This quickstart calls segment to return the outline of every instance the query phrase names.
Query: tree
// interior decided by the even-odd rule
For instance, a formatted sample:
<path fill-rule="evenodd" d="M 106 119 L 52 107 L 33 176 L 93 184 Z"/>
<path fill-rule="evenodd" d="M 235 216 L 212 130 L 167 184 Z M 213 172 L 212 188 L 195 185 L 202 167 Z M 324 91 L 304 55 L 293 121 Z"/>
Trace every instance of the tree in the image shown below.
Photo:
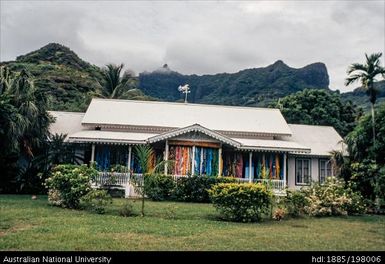
<path fill-rule="evenodd" d="M 105 98 L 125 98 L 126 94 L 129 90 L 137 87 L 137 81 L 135 77 L 133 72 L 128 70 L 122 74 L 122 70 L 124 66 L 123 63 L 119 65 L 109 64 L 102 70 L 103 76 L 103 82 L 99 85 L 101 85 L 101 90 L 100 95 Z"/>
<path fill-rule="evenodd" d="M 47 111 L 48 99 L 45 94 L 35 87 L 31 76 L 27 71 L 23 70 L 17 75 L 3 66 L 0 70 L 1 74 L 0 79 L 0 137 L 2 140 L 0 142 L 1 151 L 0 158 L 0 170 L 4 178 L 1 182 L 5 185 L 1 189 L 6 189 L 9 191 L 21 190 L 26 186 L 31 186 L 36 177 L 31 175 L 31 177 L 27 176 L 27 171 L 35 154 L 39 152 L 39 148 L 41 148 L 49 135 L 49 125 L 52 121 L 52 118 Z"/>
<path fill-rule="evenodd" d="M 366 115 L 361 118 L 357 125 L 355 129 L 345 137 L 345 141 L 348 146 L 348 151 L 350 156 L 353 161 L 357 162 L 361 162 L 366 159 L 370 159 L 373 160 L 380 165 L 385 167 L 385 124 L 385 103 L 379 105 L 376 111 L 376 117 L 377 121 L 375 124 L 375 128 L 377 139 L 374 145 L 373 142 L 371 122 L 371 115 Z"/>
<path fill-rule="evenodd" d="M 41 175 L 46 177 L 50 173 L 53 166 L 61 164 L 75 164 L 79 165 L 84 163 L 84 156 L 79 153 L 75 152 L 76 146 L 65 141 L 67 134 L 54 134 L 50 135 L 43 149 L 45 150 L 39 155 L 34 157 L 33 162 L 35 167 L 37 167 L 41 173 Z"/>
<path fill-rule="evenodd" d="M 373 143 L 374 145 L 376 140 L 375 123 L 375 114 L 374 107 L 377 97 L 377 91 L 374 87 L 374 83 L 376 82 L 376 78 L 379 74 L 385 79 L 385 68 L 380 65 L 380 58 L 382 55 L 382 53 L 376 53 L 369 55 L 365 54 L 366 60 L 365 64 L 355 63 L 351 64 L 347 70 L 347 74 L 350 75 L 346 78 L 345 85 L 347 86 L 351 84 L 359 81 L 369 97 L 369 100 L 371 104 L 372 126 L 372 131 Z"/>
<path fill-rule="evenodd" d="M 376 207 L 385 206 L 385 154 L 385 127 L 385 104 L 380 104 L 375 113 L 377 121 L 375 124 L 376 140 L 374 144 L 372 135 L 373 131 L 371 124 L 372 124 L 372 116 L 369 114 L 362 117 L 354 130 L 345 137 L 345 141 L 348 146 L 348 150 L 350 157 L 351 178 L 350 179 L 353 184 L 367 199 L 371 199 Z"/>
<path fill-rule="evenodd" d="M 160 171 L 163 166 L 167 164 L 172 164 L 172 161 L 164 161 L 166 160 L 160 161 L 161 160 L 156 161 L 153 168 L 150 167 L 154 152 L 150 145 L 137 145 L 134 149 L 136 155 L 135 156 L 141 170 L 142 174 L 140 177 L 130 177 L 133 181 L 135 189 L 141 196 L 142 204 L 141 211 L 141 215 L 143 218 L 144 214 L 145 198 L 146 194 L 145 177 L 149 177 L 156 172 Z"/>
<path fill-rule="evenodd" d="M 343 136 L 352 131 L 356 124 L 356 120 L 359 112 L 356 106 L 351 101 L 343 102 L 338 92 L 333 92 L 323 89 L 306 89 L 282 98 L 277 102 L 272 104 L 271 106 L 280 109 L 287 122 L 296 124 L 319 125 L 327 125 L 332 126 Z"/>

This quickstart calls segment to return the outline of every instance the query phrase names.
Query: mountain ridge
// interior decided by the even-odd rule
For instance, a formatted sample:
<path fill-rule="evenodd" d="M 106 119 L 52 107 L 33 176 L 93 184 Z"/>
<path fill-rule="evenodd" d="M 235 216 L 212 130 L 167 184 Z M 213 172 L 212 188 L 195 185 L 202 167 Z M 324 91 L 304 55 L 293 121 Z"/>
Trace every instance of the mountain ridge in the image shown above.
<path fill-rule="evenodd" d="M 287 65 L 281 60 L 278 60 L 272 64 L 264 67 L 244 69 L 234 73 L 227 73 L 207 74 L 201 75 L 193 74 L 185 75 L 170 69 L 166 63 L 167 68 L 159 68 L 151 72 L 144 72 L 139 74 L 139 88 L 146 94 L 168 101 L 172 101 L 181 100 L 183 96 L 177 91 L 177 87 L 186 83 L 190 85 L 191 89 L 190 102 L 222 104 L 266 106 L 272 100 L 306 88 L 315 89 L 329 89 L 329 78 L 325 64 L 318 62 L 310 64 L 300 68 L 292 68 Z M 272 96 L 264 96 L 264 94 L 273 92 Z M 239 95 L 244 96 L 241 98 L 232 98 Z"/>
<path fill-rule="evenodd" d="M 142 94 L 155 97 L 163 101 L 183 101 L 183 95 L 176 89 L 187 82 L 192 90 L 187 100 L 192 103 L 204 103 L 230 105 L 266 107 L 269 103 L 280 98 L 307 88 L 314 89 L 329 89 L 329 78 L 326 66 L 323 62 L 312 63 L 299 68 L 290 67 L 281 60 L 277 60 L 273 63 L 263 67 L 244 69 L 234 73 L 198 74 L 182 74 L 175 71 L 167 64 L 153 71 L 145 71 L 139 74 L 139 86 L 132 90 L 132 98 L 137 99 L 145 98 Z M 8 61 L 0 62 L 0 65 L 7 65 L 11 70 L 18 71 L 25 69 L 31 72 L 35 79 L 35 84 L 53 98 L 51 110 L 85 111 L 94 92 L 99 89 L 102 81 L 102 69 L 83 60 L 71 49 L 58 43 L 49 43 L 41 48 L 17 57 L 15 61 Z M 366 95 L 361 88 L 356 88 L 353 92 L 341 93 L 343 99 L 352 101 L 367 108 L 369 104 Z M 379 83 L 379 102 L 385 101 L 385 80 Z"/>

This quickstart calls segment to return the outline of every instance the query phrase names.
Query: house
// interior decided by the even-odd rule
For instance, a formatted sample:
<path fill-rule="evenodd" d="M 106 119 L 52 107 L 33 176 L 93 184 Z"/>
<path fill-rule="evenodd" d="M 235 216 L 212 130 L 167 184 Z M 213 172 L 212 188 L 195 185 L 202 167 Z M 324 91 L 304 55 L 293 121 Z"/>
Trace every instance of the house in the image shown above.
<path fill-rule="evenodd" d="M 189 175 L 232 176 L 248 182 L 260 182 L 267 181 L 272 184 L 275 190 L 282 191 L 285 187 L 298 188 L 308 185 L 312 181 L 322 181 L 333 173 L 330 157 L 333 150 L 344 151 L 341 137 L 333 127 L 287 124 L 279 109 L 162 102 L 103 99 L 93 99 L 85 113 L 61 112 L 50 112 L 57 120 L 49 127 L 52 134 L 67 134 L 66 141 L 76 145 L 76 151 L 81 154 L 86 162 L 96 162 L 98 170 L 106 172 L 116 165 L 124 165 L 128 172 L 135 173 L 141 172 L 135 158 L 134 146 L 142 144 L 150 144 L 154 150 L 153 160 L 174 160 L 173 165 L 165 165 L 163 173 L 177 177 L 184 177 Z M 120 179 L 122 185 L 127 184 L 128 173 L 123 173 Z"/>

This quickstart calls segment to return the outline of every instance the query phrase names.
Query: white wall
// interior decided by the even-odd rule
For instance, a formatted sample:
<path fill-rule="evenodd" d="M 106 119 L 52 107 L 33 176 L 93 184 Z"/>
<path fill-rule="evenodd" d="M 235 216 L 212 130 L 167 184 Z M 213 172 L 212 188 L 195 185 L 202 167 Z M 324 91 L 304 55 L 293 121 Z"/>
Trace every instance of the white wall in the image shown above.
<path fill-rule="evenodd" d="M 304 186 L 302 185 L 295 186 L 295 163 L 296 157 L 294 156 L 289 156 L 288 159 L 288 170 L 287 174 L 288 182 L 288 188 L 291 189 L 299 189 Z M 319 158 L 312 158 L 308 157 L 311 159 L 311 175 L 312 181 L 318 181 L 319 179 Z M 305 158 L 309 158 L 307 157 L 302 157 Z"/>

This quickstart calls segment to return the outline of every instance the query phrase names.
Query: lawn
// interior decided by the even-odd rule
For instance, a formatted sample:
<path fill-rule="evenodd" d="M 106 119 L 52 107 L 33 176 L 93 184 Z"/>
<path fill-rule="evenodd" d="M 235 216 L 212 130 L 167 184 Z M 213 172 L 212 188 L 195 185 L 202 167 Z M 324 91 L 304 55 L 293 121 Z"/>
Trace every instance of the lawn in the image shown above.
<path fill-rule="evenodd" d="M 115 199 L 105 215 L 99 215 L 84 211 L 80 211 L 57 208 L 48 205 L 46 196 L 41 196 L 36 200 L 31 200 L 31 196 L 13 195 L 0 195 L 0 250 L 261 250 L 265 251 L 310 250 L 385 250 L 385 216 L 370 216 L 287 219 L 280 222 L 267 220 L 261 223 L 234 223 L 219 221 L 215 209 L 209 204 L 201 204 L 146 201 L 146 217 L 122 217 L 118 215 L 118 210 L 126 200 L 122 199 Z M 133 206 L 139 213 L 140 202 L 136 201 Z"/>

